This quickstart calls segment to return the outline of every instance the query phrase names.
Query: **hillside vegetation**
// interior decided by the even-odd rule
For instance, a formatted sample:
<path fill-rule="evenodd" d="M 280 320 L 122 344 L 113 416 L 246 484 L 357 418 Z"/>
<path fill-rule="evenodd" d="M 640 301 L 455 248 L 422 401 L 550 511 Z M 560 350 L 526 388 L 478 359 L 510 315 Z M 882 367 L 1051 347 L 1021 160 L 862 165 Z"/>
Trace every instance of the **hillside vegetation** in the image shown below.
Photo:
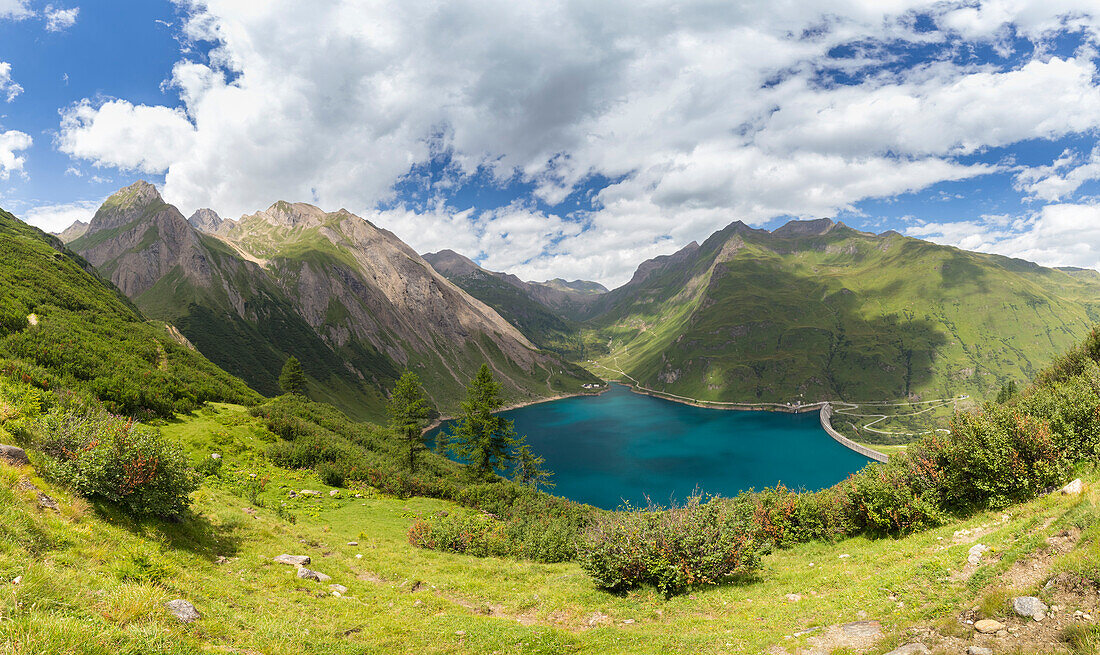
<path fill-rule="evenodd" d="M 953 398 L 967 393 L 979 399 L 991 398 L 1007 381 L 1028 381 L 1058 354 L 1084 338 L 1099 317 L 1100 286 L 1094 276 L 1077 275 L 1003 257 L 968 252 L 890 233 L 875 236 L 826 221 L 796 223 L 771 233 L 736 223 L 675 255 L 644 263 L 632 282 L 603 296 L 587 321 L 588 341 L 610 345 L 591 367 L 606 377 L 630 380 L 643 387 L 702 400 L 804 402 L 823 400 L 869 401 Z"/>

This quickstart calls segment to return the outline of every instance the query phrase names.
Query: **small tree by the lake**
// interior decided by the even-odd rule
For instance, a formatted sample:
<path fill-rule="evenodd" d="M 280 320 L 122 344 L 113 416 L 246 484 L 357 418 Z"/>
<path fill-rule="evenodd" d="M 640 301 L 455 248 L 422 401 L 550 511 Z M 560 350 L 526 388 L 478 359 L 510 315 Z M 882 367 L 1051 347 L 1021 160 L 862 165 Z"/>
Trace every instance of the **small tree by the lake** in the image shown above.
<path fill-rule="evenodd" d="M 526 440 L 526 436 L 517 440 L 518 446 L 515 451 L 515 467 L 513 475 L 513 480 L 537 490 L 541 487 L 550 489 L 556 485 L 549 480 L 554 474 L 545 467 L 545 458 L 533 452 Z"/>
<path fill-rule="evenodd" d="M 416 457 L 419 452 L 426 449 L 424 430 L 430 412 L 419 377 L 414 373 L 407 371 L 398 379 L 391 396 L 388 406 L 390 425 L 407 447 L 409 470 L 415 472 Z"/>
<path fill-rule="evenodd" d="M 493 414 L 503 405 L 500 393 L 500 383 L 495 381 L 488 366 L 483 364 L 467 389 L 467 399 L 461 404 L 462 415 L 446 439 L 452 452 L 459 458 L 467 462 L 474 473 L 480 475 L 490 475 L 496 470 L 505 470 L 511 467 L 514 456 L 514 450 L 518 442 L 513 422 Z"/>
<path fill-rule="evenodd" d="M 284 392 L 290 394 L 302 395 L 305 391 L 305 375 L 300 362 L 296 357 L 290 356 L 284 365 L 279 377 L 279 383 Z"/>

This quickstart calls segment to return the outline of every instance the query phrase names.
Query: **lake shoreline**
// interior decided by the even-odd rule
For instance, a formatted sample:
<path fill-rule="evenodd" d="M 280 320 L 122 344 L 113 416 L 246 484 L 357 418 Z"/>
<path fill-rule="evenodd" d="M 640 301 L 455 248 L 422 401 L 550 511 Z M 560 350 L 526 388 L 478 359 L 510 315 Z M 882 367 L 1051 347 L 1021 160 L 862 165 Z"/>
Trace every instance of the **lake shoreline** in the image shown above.
<path fill-rule="evenodd" d="M 599 396 L 611 389 L 609 384 L 597 391 L 591 392 L 578 392 L 562 394 L 554 396 L 525 401 L 516 402 L 498 409 L 494 413 L 509 411 L 553 401 L 577 397 Z M 440 416 L 429 425 L 422 430 L 422 435 L 438 428 L 444 423 L 454 420 L 458 417 L 452 416 Z"/>

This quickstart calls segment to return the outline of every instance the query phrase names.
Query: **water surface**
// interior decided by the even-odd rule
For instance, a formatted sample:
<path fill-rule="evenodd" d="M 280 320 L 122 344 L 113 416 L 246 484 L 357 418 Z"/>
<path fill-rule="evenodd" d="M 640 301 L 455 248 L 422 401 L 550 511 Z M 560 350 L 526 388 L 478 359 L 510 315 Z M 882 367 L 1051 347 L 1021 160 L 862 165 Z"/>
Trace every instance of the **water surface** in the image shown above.
<path fill-rule="evenodd" d="M 533 405 L 501 413 L 514 422 L 518 434 L 526 435 L 534 451 L 544 456 L 557 484 L 551 493 L 612 510 L 628 500 L 633 506 L 644 506 L 647 494 L 655 503 L 665 504 L 688 497 L 697 487 L 708 494 L 735 495 L 738 491 L 784 483 L 789 487 L 815 490 L 831 486 L 871 461 L 834 441 L 821 429 L 818 412 L 799 414 L 720 410 L 695 407 L 631 392 L 626 386 L 614 384 L 601 396 L 575 397 Z"/>

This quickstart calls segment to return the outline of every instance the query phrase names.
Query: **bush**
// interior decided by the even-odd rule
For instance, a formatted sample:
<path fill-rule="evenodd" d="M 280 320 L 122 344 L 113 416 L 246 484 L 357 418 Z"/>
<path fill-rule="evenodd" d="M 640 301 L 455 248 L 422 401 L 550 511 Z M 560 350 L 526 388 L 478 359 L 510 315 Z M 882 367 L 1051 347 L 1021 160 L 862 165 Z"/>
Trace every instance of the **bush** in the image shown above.
<path fill-rule="evenodd" d="M 480 557 L 495 556 L 505 556 L 510 554 L 505 532 L 505 524 L 491 515 L 483 513 L 474 514 L 449 514 L 418 520 L 411 526 L 408 532 L 409 543 L 415 546 Z"/>
<path fill-rule="evenodd" d="M 187 463 L 182 447 L 168 442 L 155 430 L 122 417 L 96 411 L 81 411 L 71 408 L 55 408 L 41 418 L 35 445 L 45 457 L 42 473 L 89 499 L 102 499 L 116 504 L 129 514 L 178 517 L 186 511 L 190 502 L 189 495 L 198 487 L 197 476 Z"/>
<path fill-rule="evenodd" d="M 686 506 L 660 511 L 635 511 L 605 515 L 596 519 L 583 536 L 580 565 L 601 588 L 616 591 L 626 590 L 644 584 L 653 584 L 667 596 L 695 585 L 720 583 L 758 568 L 768 547 L 756 539 L 757 532 L 730 503 L 703 503 L 695 496 Z"/>

